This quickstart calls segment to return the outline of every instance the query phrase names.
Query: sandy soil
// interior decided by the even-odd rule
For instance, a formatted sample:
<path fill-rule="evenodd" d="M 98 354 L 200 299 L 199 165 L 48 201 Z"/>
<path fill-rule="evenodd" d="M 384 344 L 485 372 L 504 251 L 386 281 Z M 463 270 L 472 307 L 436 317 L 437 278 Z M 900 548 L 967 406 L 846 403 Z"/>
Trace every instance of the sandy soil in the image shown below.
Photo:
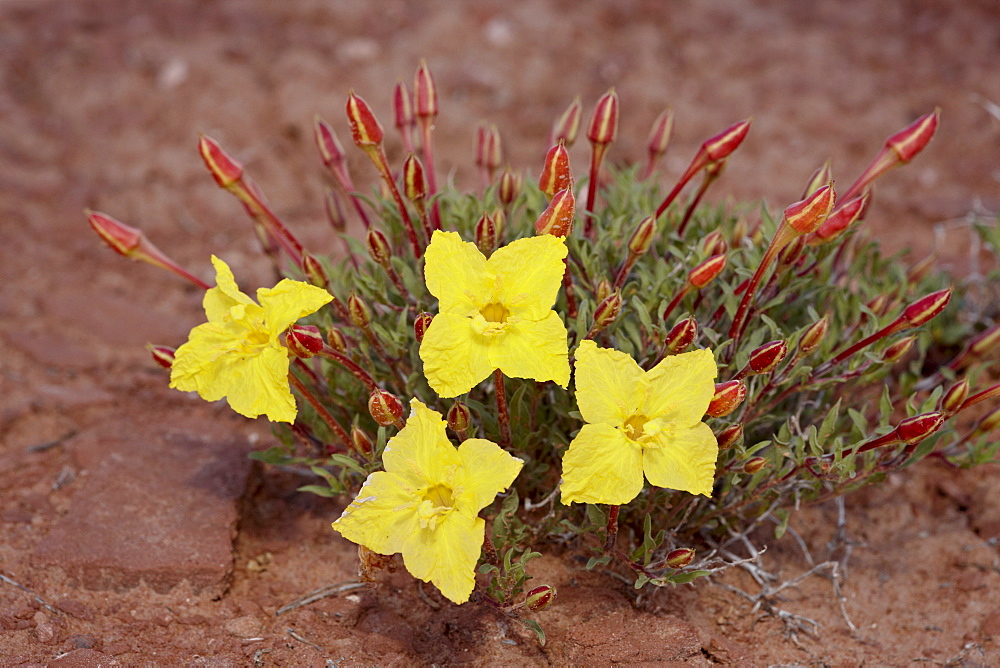
<path fill-rule="evenodd" d="M 482 609 L 450 606 L 401 573 L 375 592 L 352 592 L 277 615 L 279 607 L 319 587 L 354 579 L 355 551 L 328 528 L 344 504 L 295 493 L 301 478 L 248 465 L 245 452 L 270 440 L 267 428 L 166 389 L 166 379 L 142 350 L 147 341 L 177 345 L 200 318 L 199 293 L 152 268 L 117 259 L 91 236 L 81 211 L 90 206 L 140 226 L 179 262 L 209 279 L 209 253 L 222 251 L 247 289 L 271 280 L 240 209 L 206 174 L 195 149 L 199 131 L 217 138 L 246 164 L 285 220 L 314 248 L 335 247 L 322 211 L 323 174 L 310 137 L 314 112 L 328 118 L 347 139 L 342 103 L 352 87 L 375 107 L 389 127 L 391 86 L 426 56 L 441 88 L 440 165 L 453 165 L 456 183 L 475 185 L 471 136 L 480 118 L 499 123 L 510 163 L 536 174 L 552 119 L 579 93 L 588 114 L 598 95 L 614 85 L 622 98 L 621 138 L 609 155 L 615 161 L 642 160 L 648 125 L 665 105 L 673 106 L 678 121 L 664 181 L 676 177 L 702 139 L 751 114 L 754 126 L 713 197 L 767 200 L 774 208 L 796 200 L 808 175 L 828 157 L 840 182 L 851 181 L 888 134 L 935 106 L 942 108 L 941 131 L 925 155 L 881 183 L 868 222 L 889 248 L 913 247 L 915 260 L 937 251 L 942 269 L 974 274 L 967 215 L 999 209 L 1000 6 L 993 0 L 961 2 L 658 2 L 654 0 L 458 3 L 228 0 L 193 2 L 0 0 L 0 576 L 0 666 L 553 664 L 1000 664 L 1000 465 L 962 473 L 926 464 L 846 500 L 844 517 L 851 552 L 839 602 L 830 579 L 817 574 L 758 608 L 724 587 L 704 583 L 635 597 L 628 586 L 552 555 L 536 563 L 534 577 L 559 588 L 558 604 L 538 617 L 550 636 L 544 650 L 524 631 Z M 836 532 L 838 508 L 832 505 L 807 510 L 793 523 L 816 563 L 824 561 Z M 799 544 L 792 538 L 770 545 L 762 564 L 790 579 L 812 568 Z M 817 632 L 791 635 L 773 607 L 818 621 Z M 731 571 L 720 583 L 756 591 L 746 574 Z M 372 170 L 359 153 L 351 166 L 362 182 Z"/>

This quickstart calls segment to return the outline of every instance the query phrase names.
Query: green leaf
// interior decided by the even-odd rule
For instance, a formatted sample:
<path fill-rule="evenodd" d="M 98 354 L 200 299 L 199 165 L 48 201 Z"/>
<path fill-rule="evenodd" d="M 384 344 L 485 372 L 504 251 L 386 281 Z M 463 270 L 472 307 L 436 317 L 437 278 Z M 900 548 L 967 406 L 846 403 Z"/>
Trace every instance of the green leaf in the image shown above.
<path fill-rule="evenodd" d="M 540 645 L 544 646 L 546 642 L 546 636 L 541 626 L 536 621 L 528 619 L 518 619 L 522 624 L 534 632 Z"/>
<path fill-rule="evenodd" d="M 315 485 L 306 485 L 297 488 L 297 491 L 311 493 L 322 497 L 331 498 L 341 495 L 344 492 L 332 490 L 329 486 Z"/>

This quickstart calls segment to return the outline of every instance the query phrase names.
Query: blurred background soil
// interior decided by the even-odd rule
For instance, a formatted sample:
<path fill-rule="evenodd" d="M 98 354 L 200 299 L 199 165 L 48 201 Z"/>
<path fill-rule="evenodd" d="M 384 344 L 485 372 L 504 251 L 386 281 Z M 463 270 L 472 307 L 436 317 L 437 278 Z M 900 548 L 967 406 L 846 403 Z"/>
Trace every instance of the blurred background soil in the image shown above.
<path fill-rule="evenodd" d="M 391 88 L 426 57 L 439 85 L 438 167 L 461 186 L 477 186 L 471 142 L 479 119 L 499 124 L 508 162 L 535 177 L 553 120 L 579 94 L 588 118 L 597 97 L 613 85 L 621 98 L 620 138 L 608 158 L 620 162 L 643 160 L 648 126 L 666 105 L 676 111 L 675 137 L 660 177 L 671 185 L 703 139 L 750 115 L 754 125 L 711 197 L 767 202 L 774 210 L 797 200 L 810 173 L 828 158 L 842 187 L 854 179 L 888 134 L 940 106 L 941 131 L 915 163 L 881 180 L 866 224 L 892 250 L 912 249 L 908 263 L 937 252 L 939 268 L 970 276 L 978 271 L 969 215 L 1000 209 L 1000 6 L 995 0 L 867 2 L 590 0 L 499 2 L 295 0 L 288 1 L 0 0 L 0 576 L 0 666 L 553 664 L 1000 664 L 1000 466 L 962 472 L 925 464 L 846 500 L 846 535 L 853 547 L 839 602 L 830 579 L 817 574 L 756 608 L 728 589 L 707 583 L 636 595 L 629 586 L 552 555 L 531 564 L 536 581 L 558 587 L 558 603 L 538 617 L 550 637 L 544 649 L 524 630 L 481 608 L 452 606 L 400 573 L 374 592 L 353 591 L 278 615 L 278 608 L 317 588 L 355 579 L 355 550 L 328 528 L 346 502 L 298 494 L 295 474 L 252 467 L 244 454 L 270 441 L 268 428 L 169 389 L 142 346 L 149 341 L 177 346 L 202 318 L 198 290 L 152 268 L 113 256 L 88 230 L 82 211 L 89 206 L 139 226 L 178 262 L 211 281 L 209 254 L 224 256 L 247 291 L 271 281 L 239 204 L 214 185 L 196 151 L 198 133 L 212 135 L 245 164 L 285 221 L 315 250 L 338 248 L 322 209 L 324 174 L 312 142 L 312 115 L 321 114 L 348 140 L 342 104 L 353 87 L 391 128 Z M 807 510 L 792 523 L 818 563 L 836 532 L 838 509 L 834 504 Z M 769 547 L 762 564 L 786 580 L 811 568 L 798 542 L 790 537 Z M 371 183 L 372 165 L 352 148 L 351 169 L 361 183 Z M 747 575 L 733 570 L 720 582 L 756 592 Z M 818 622 L 791 627 L 775 608 Z M 387 133 L 391 161 L 402 157 L 395 134 Z M 572 151 L 578 170 L 589 157 L 585 143 Z"/>

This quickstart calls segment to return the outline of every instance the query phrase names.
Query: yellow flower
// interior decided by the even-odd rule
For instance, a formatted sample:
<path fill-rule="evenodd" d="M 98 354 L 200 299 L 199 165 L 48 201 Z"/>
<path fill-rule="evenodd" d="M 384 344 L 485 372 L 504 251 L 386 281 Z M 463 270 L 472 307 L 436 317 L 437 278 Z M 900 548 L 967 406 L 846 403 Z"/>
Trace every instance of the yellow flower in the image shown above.
<path fill-rule="evenodd" d="M 713 396 L 717 369 L 712 352 L 706 349 L 667 357 L 648 372 L 642 370 L 630 356 L 612 349 L 598 348 L 593 341 L 584 340 L 576 351 L 575 376 L 577 404 L 586 423 L 572 442 L 563 459 L 561 498 L 564 504 L 575 502 L 621 505 L 632 501 L 643 488 L 643 474 L 652 485 L 711 496 L 718 445 L 711 429 L 701 421 Z"/>
<path fill-rule="evenodd" d="M 426 332 L 420 348 L 425 374 L 431 387 L 442 397 L 453 397 L 467 392 L 498 369 L 508 376 L 542 381 L 551 380 L 566 388 L 569 379 L 567 331 L 558 315 L 552 309 L 562 280 L 567 249 L 563 240 L 549 234 L 517 240 L 499 249 L 487 260 L 474 244 L 462 241 L 458 233 L 435 231 L 426 253 L 425 276 L 428 289 L 439 301 L 439 312 Z"/>
<path fill-rule="evenodd" d="M 448 441 L 442 416 L 415 399 L 411 403 L 412 411 L 405 426 L 389 442 L 383 453 L 384 471 L 371 473 L 356 498 L 332 526 L 346 538 L 384 556 L 401 552 L 406 569 L 416 578 L 433 584 L 450 600 L 459 604 L 468 601 L 475 584 L 475 570 L 484 540 L 485 521 L 477 514 L 513 482 L 524 463 L 485 439 L 467 439 L 457 449 Z"/>
<path fill-rule="evenodd" d="M 296 414 L 295 400 L 288 387 L 289 354 L 279 338 L 290 325 L 331 301 L 333 297 L 324 290 L 302 282 L 284 279 L 271 289 L 260 288 L 257 292 L 259 305 L 240 291 L 228 266 L 213 255 L 217 287 L 208 290 L 202 300 L 209 322 L 193 328 L 188 341 L 177 349 L 171 371 L 170 387 L 186 391 L 197 391 L 204 400 L 213 401 L 226 397 L 233 410 L 252 419 L 263 413 L 272 421 L 293 422 Z"/>

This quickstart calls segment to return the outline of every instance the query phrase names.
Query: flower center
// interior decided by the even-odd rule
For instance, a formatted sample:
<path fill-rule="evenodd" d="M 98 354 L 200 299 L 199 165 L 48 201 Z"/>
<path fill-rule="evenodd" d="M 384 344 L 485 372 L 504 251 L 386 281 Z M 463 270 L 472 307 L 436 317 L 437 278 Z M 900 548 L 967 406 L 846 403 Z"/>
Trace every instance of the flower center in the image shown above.
<path fill-rule="evenodd" d="M 417 512 L 420 528 L 434 530 L 438 522 L 453 511 L 454 493 L 451 488 L 443 484 L 435 484 L 426 489 L 423 495 L 423 499 L 417 508 Z"/>
<path fill-rule="evenodd" d="M 623 428 L 626 435 L 631 440 L 636 441 L 640 440 L 644 435 L 644 428 L 649 419 L 645 415 L 637 414 L 629 417 L 625 422 Z"/>
<path fill-rule="evenodd" d="M 486 321 L 494 323 L 505 323 L 509 315 L 509 311 L 502 303 L 496 302 L 492 302 L 483 307 L 480 312 Z"/>

